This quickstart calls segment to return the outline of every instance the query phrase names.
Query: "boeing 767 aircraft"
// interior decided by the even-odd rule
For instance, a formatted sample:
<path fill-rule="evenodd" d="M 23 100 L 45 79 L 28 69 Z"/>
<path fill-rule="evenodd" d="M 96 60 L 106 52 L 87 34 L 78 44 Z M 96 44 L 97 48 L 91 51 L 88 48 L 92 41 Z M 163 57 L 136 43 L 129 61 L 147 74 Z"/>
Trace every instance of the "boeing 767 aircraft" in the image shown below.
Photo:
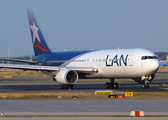
<path fill-rule="evenodd" d="M 102 79 L 102 78 L 111 80 L 110 82 L 105 84 L 106 89 L 118 88 L 119 86 L 115 79 L 120 78 L 130 78 L 143 85 L 143 88 L 149 88 L 149 83 L 153 81 L 156 73 L 160 65 L 167 65 L 168 63 L 167 61 L 160 62 L 154 53 L 148 50 L 144 49 L 114 49 L 100 50 L 78 51 L 70 51 L 56 52 L 52 52 L 48 46 L 40 29 L 37 21 L 31 9 L 28 9 L 27 11 L 29 22 L 29 24 L 32 40 L 35 56 L 31 61 L 17 60 L 10 60 L 13 61 L 25 62 L 30 63 L 30 65 L 6 64 L 0 64 L 0 68 L 7 68 L 27 70 L 41 71 L 46 74 L 52 76 L 54 80 L 61 84 L 61 89 L 69 89 L 67 88 L 73 89 L 74 84 L 80 79 Z"/>

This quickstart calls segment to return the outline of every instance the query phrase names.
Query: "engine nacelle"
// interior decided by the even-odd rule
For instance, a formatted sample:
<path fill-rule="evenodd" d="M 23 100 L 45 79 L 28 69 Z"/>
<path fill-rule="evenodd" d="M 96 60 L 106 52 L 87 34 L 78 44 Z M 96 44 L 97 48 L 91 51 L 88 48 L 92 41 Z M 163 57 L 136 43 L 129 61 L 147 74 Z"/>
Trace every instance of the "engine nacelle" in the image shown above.
<path fill-rule="evenodd" d="M 78 73 L 76 71 L 69 69 L 65 69 L 60 71 L 59 71 L 55 77 L 56 81 L 61 84 L 72 84 L 77 82 L 78 80 Z"/>
<path fill-rule="evenodd" d="M 143 79 L 145 78 L 140 77 L 138 78 L 131 78 L 134 80 L 139 83 L 143 84 L 144 83 Z M 152 75 L 148 77 L 148 79 L 149 83 L 153 82 L 155 77 L 155 74 L 152 74 Z"/>

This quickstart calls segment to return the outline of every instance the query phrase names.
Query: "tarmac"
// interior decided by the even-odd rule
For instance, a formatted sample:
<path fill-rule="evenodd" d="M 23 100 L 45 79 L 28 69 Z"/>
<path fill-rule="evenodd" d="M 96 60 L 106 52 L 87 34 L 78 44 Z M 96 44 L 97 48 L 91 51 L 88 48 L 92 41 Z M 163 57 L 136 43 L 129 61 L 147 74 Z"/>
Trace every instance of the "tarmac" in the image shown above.
<path fill-rule="evenodd" d="M 56 117 L 47 117 L 48 120 L 58 119 L 59 120 L 66 120 L 64 119 L 72 120 L 76 119 L 77 120 L 85 120 L 90 119 L 94 120 L 109 119 L 124 120 L 139 119 L 146 120 L 160 119 L 164 120 L 168 119 L 168 117 L 146 117 L 142 118 L 132 117 L 109 117 L 115 115 L 129 115 L 131 111 L 144 111 L 145 115 L 164 115 L 168 116 L 168 99 L 75 99 L 77 100 L 69 99 L 70 100 L 64 99 L 52 99 L 54 100 L 49 99 L 41 100 L 43 99 L 37 100 L 18 100 L 14 99 L 10 100 L 6 99 L 5 100 L 1 99 L 0 102 L 0 113 L 4 112 L 5 116 L 58 116 Z M 76 92 L 74 93 L 83 92 L 95 92 L 95 90 L 105 90 L 105 83 L 76 83 L 73 90 L 64 90 L 60 89 L 60 85 L 57 83 L 0 83 L 0 93 L 39 93 L 52 92 L 56 93 L 59 92 Z M 120 83 L 119 89 L 113 89 L 114 92 L 120 91 L 149 92 L 157 92 L 168 91 L 168 87 L 164 86 L 163 84 L 168 84 L 168 79 L 163 79 L 161 80 L 157 80 L 152 83 L 150 89 L 142 89 L 142 86 L 137 83 L 133 82 L 125 82 Z M 18 119 L 16 120 L 22 119 L 26 120 L 31 118 L 22 117 L 16 118 L 11 118 L 5 117 L 4 119 L 1 115 L 0 119 L 5 120 L 13 120 Z M 34 120 L 39 120 L 47 119 L 44 117 L 36 117 L 30 119 Z M 105 118 L 98 116 L 106 116 Z M 163 85 L 159 87 L 158 84 Z"/>
<path fill-rule="evenodd" d="M 30 117 L 21 117 L 17 118 L 19 117 L 5 118 L 7 117 L 3 118 L 1 116 L 0 120 L 113 120 L 111 119 L 116 120 L 167 120 L 168 118 L 168 117 L 32 117 L 34 118 Z"/>
<path fill-rule="evenodd" d="M 97 90 L 107 90 L 105 87 L 105 83 L 78 83 L 74 85 L 74 89 L 70 90 L 64 89 L 60 89 L 60 84 L 56 83 L 0 83 L 0 93 L 35 93 L 51 93 L 68 92 L 79 93 L 84 92 L 82 93 L 94 92 Z M 137 83 L 133 82 L 125 83 L 121 82 L 123 83 L 120 83 L 120 87 L 117 89 L 111 89 L 116 92 L 122 91 L 126 91 L 143 92 L 159 92 L 168 91 L 168 87 L 163 85 L 164 86 L 159 87 L 158 84 L 165 84 L 165 82 L 160 82 L 156 84 L 151 84 L 150 88 L 148 89 L 143 89 L 142 86 Z M 168 84 L 167 82 L 166 85 Z"/>
<path fill-rule="evenodd" d="M 49 100 L 51 99 L 39 100 L 14 100 L 9 100 L 5 99 L 7 100 L 0 100 L 0 112 L 4 112 L 5 115 L 19 116 L 23 115 L 24 116 L 30 116 L 37 115 L 41 116 L 46 115 L 65 116 L 101 116 L 122 115 L 130 115 L 131 110 L 132 111 L 144 111 L 145 116 L 146 115 L 168 115 L 168 109 L 167 104 L 168 106 L 168 100 L 166 99 L 78 99 L 74 100 L 72 99 L 68 100 L 64 99 L 57 99 Z"/>

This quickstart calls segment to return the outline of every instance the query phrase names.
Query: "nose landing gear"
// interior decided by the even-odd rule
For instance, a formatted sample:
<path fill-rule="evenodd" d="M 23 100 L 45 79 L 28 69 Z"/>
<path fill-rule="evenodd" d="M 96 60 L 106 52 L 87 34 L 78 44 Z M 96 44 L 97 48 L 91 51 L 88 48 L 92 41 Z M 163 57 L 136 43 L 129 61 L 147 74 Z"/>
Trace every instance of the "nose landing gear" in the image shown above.
<path fill-rule="evenodd" d="M 149 81 L 147 80 L 145 80 L 143 84 L 143 89 L 147 88 L 148 90 L 149 86 Z"/>
<path fill-rule="evenodd" d="M 149 84 L 148 77 L 146 77 L 143 84 L 143 89 L 147 88 L 148 89 L 149 88 Z"/>

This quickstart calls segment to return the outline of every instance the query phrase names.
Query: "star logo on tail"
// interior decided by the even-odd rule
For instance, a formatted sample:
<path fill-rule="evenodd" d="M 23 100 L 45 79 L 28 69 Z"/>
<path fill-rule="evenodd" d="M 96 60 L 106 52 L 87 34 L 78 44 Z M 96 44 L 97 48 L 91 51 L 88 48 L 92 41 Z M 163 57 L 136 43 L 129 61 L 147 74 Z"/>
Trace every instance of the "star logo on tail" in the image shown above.
<path fill-rule="evenodd" d="M 35 26 L 34 21 L 32 26 L 31 24 L 30 27 L 33 33 L 33 45 L 35 41 L 36 38 L 41 44 L 41 42 L 38 34 L 38 30 L 39 28 Z"/>

